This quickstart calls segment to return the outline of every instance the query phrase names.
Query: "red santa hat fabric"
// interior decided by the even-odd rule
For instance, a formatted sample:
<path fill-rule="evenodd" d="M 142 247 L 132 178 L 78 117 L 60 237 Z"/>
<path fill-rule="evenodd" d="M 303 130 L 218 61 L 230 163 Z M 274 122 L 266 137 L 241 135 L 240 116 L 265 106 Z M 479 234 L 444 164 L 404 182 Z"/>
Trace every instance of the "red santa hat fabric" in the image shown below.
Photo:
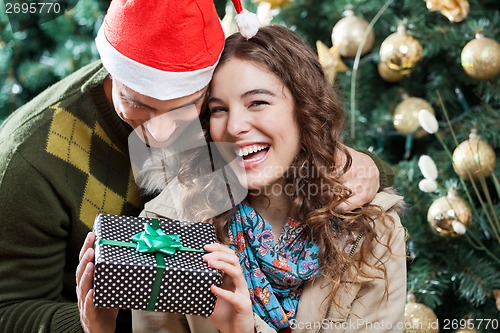
<path fill-rule="evenodd" d="M 198 91 L 208 85 L 224 45 L 224 35 L 219 18 L 212 0 L 112 0 L 96 39 L 96 45 L 104 66 L 112 76 L 128 87 L 142 94 L 161 100 L 173 99 L 186 96 Z"/>

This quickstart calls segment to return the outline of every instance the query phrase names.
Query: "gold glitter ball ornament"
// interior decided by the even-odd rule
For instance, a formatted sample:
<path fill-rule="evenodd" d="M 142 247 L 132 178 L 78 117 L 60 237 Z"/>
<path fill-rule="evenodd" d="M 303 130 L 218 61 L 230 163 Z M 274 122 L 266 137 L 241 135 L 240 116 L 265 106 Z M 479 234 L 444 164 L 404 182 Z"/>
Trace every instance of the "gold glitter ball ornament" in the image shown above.
<path fill-rule="evenodd" d="M 392 70 L 404 75 L 409 74 L 416 65 L 423 57 L 423 50 L 422 46 L 418 40 L 410 35 L 406 34 L 406 28 L 402 25 L 398 25 L 398 31 L 390 35 L 382 42 L 379 53 L 380 55 L 380 62 L 384 63 Z"/>
<path fill-rule="evenodd" d="M 455 170 L 459 176 L 465 180 L 477 180 L 482 177 L 486 178 L 492 173 L 495 167 L 496 159 L 495 152 L 491 146 L 479 138 L 475 130 L 472 130 L 468 140 L 465 141 L 458 145 L 453 152 L 452 156 Z"/>
<path fill-rule="evenodd" d="M 454 332 L 456 333 L 479 333 L 481 332 L 473 328 L 462 328 L 464 329 L 460 329 L 456 331 Z M 465 319 L 464 321 L 466 321 Z"/>
<path fill-rule="evenodd" d="M 471 77 L 478 80 L 488 80 L 497 76 L 500 72 L 500 43 L 479 33 L 480 34 L 476 34 L 476 38 L 467 43 L 462 50 L 461 55 L 461 64 L 467 74 Z"/>
<path fill-rule="evenodd" d="M 465 232 L 466 228 L 470 226 L 471 222 L 471 210 L 469 204 L 457 195 L 455 190 L 450 189 L 447 195 L 439 198 L 432 203 L 428 210 L 427 219 L 433 229 L 442 236 L 456 237 Z M 459 230 L 463 228 L 463 232 Z M 461 233 L 457 233 L 458 230 Z"/>
<path fill-rule="evenodd" d="M 289 4 L 290 2 L 290 0 L 255 0 L 252 2 L 259 3 L 265 2 L 270 4 L 273 9 L 281 8 L 285 5 Z"/>
<path fill-rule="evenodd" d="M 409 297 L 408 303 L 405 305 L 404 320 L 404 326 L 405 328 L 404 333 L 438 333 L 439 331 L 438 319 L 432 309 L 423 304 L 415 302 L 414 297 Z"/>
<path fill-rule="evenodd" d="M 415 97 L 409 97 L 405 95 L 403 97 L 403 101 L 398 104 L 395 109 L 393 116 L 393 124 L 397 131 L 403 134 L 407 134 L 414 133 L 412 137 L 419 138 L 424 136 L 428 133 L 422 129 L 418 130 L 420 126 L 418 118 L 418 114 L 420 110 L 424 109 L 435 115 L 435 112 L 432 106 L 425 100 L 421 98 Z"/>
<path fill-rule="evenodd" d="M 427 8 L 431 11 L 440 11 L 449 21 L 454 22 L 461 22 L 468 15 L 470 8 L 468 0 L 425 0 Z"/>
<path fill-rule="evenodd" d="M 344 57 L 352 58 L 356 56 L 358 48 L 363 44 L 361 55 L 365 54 L 371 50 L 373 46 L 375 37 L 373 30 L 367 31 L 369 23 L 363 19 L 355 16 L 353 10 L 348 10 L 343 13 L 345 17 L 339 20 L 332 29 L 332 44 L 340 47 L 340 54 Z M 366 37 L 364 35 L 368 33 Z"/>
<path fill-rule="evenodd" d="M 500 311 L 500 289 L 494 289 L 493 292 L 495 298 L 496 304 L 496 308 L 497 306 L 498 311 Z"/>
<path fill-rule="evenodd" d="M 382 78 L 383 79 L 388 82 L 397 82 L 404 78 L 406 76 L 398 72 L 391 69 L 384 63 L 379 63 L 377 68 L 379 74 Z"/>

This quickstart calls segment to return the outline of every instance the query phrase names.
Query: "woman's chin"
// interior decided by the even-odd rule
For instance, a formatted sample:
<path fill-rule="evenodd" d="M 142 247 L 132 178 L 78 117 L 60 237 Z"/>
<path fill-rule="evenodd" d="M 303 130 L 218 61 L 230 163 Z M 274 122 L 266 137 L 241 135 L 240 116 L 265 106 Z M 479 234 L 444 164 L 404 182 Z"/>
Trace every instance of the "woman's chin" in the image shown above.
<path fill-rule="evenodd" d="M 253 179 L 249 178 L 251 179 L 247 179 L 247 187 L 249 191 L 252 195 L 261 195 L 272 196 L 282 194 L 283 192 L 282 184 L 277 182 L 276 183 L 276 179 L 268 180 L 260 178 L 261 179 Z"/>

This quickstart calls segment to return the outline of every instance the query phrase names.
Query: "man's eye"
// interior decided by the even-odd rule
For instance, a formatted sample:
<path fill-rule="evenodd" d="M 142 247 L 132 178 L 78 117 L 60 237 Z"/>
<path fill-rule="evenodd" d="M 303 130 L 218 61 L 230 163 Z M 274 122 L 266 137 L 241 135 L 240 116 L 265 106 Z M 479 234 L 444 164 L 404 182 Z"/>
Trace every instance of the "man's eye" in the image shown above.
<path fill-rule="evenodd" d="M 129 101 L 128 103 L 130 107 L 134 108 L 135 109 L 142 109 L 143 107 L 139 105 Z"/>
<path fill-rule="evenodd" d="M 136 109 L 143 109 L 144 107 L 135 103 L 132 101 L 126 98 L 122 97 L 122 100 L 130 107 Z"/>

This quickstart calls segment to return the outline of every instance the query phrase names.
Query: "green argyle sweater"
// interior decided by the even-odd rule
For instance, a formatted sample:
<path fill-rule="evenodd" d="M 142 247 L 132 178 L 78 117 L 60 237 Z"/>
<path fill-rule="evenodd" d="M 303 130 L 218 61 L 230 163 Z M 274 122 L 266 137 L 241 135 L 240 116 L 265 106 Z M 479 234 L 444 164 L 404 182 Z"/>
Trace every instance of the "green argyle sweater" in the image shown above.
<path fill-rule="evenodd" d="M 119 118 L 107 100 L 102 85 L 103 80 L 108 74 L 98 61 L 78 71 L 49 88 L 29 103 L 12 114 L 0 127 L 0 332 L 81 332 L 75 289 L 75 273 L 78 262 L 78 255 L 86 235 L 92 227 L 96 214 L 103 213 L 137 216 L 143 207 L 131 171 L 127 145 L 130 127 Z"/>

